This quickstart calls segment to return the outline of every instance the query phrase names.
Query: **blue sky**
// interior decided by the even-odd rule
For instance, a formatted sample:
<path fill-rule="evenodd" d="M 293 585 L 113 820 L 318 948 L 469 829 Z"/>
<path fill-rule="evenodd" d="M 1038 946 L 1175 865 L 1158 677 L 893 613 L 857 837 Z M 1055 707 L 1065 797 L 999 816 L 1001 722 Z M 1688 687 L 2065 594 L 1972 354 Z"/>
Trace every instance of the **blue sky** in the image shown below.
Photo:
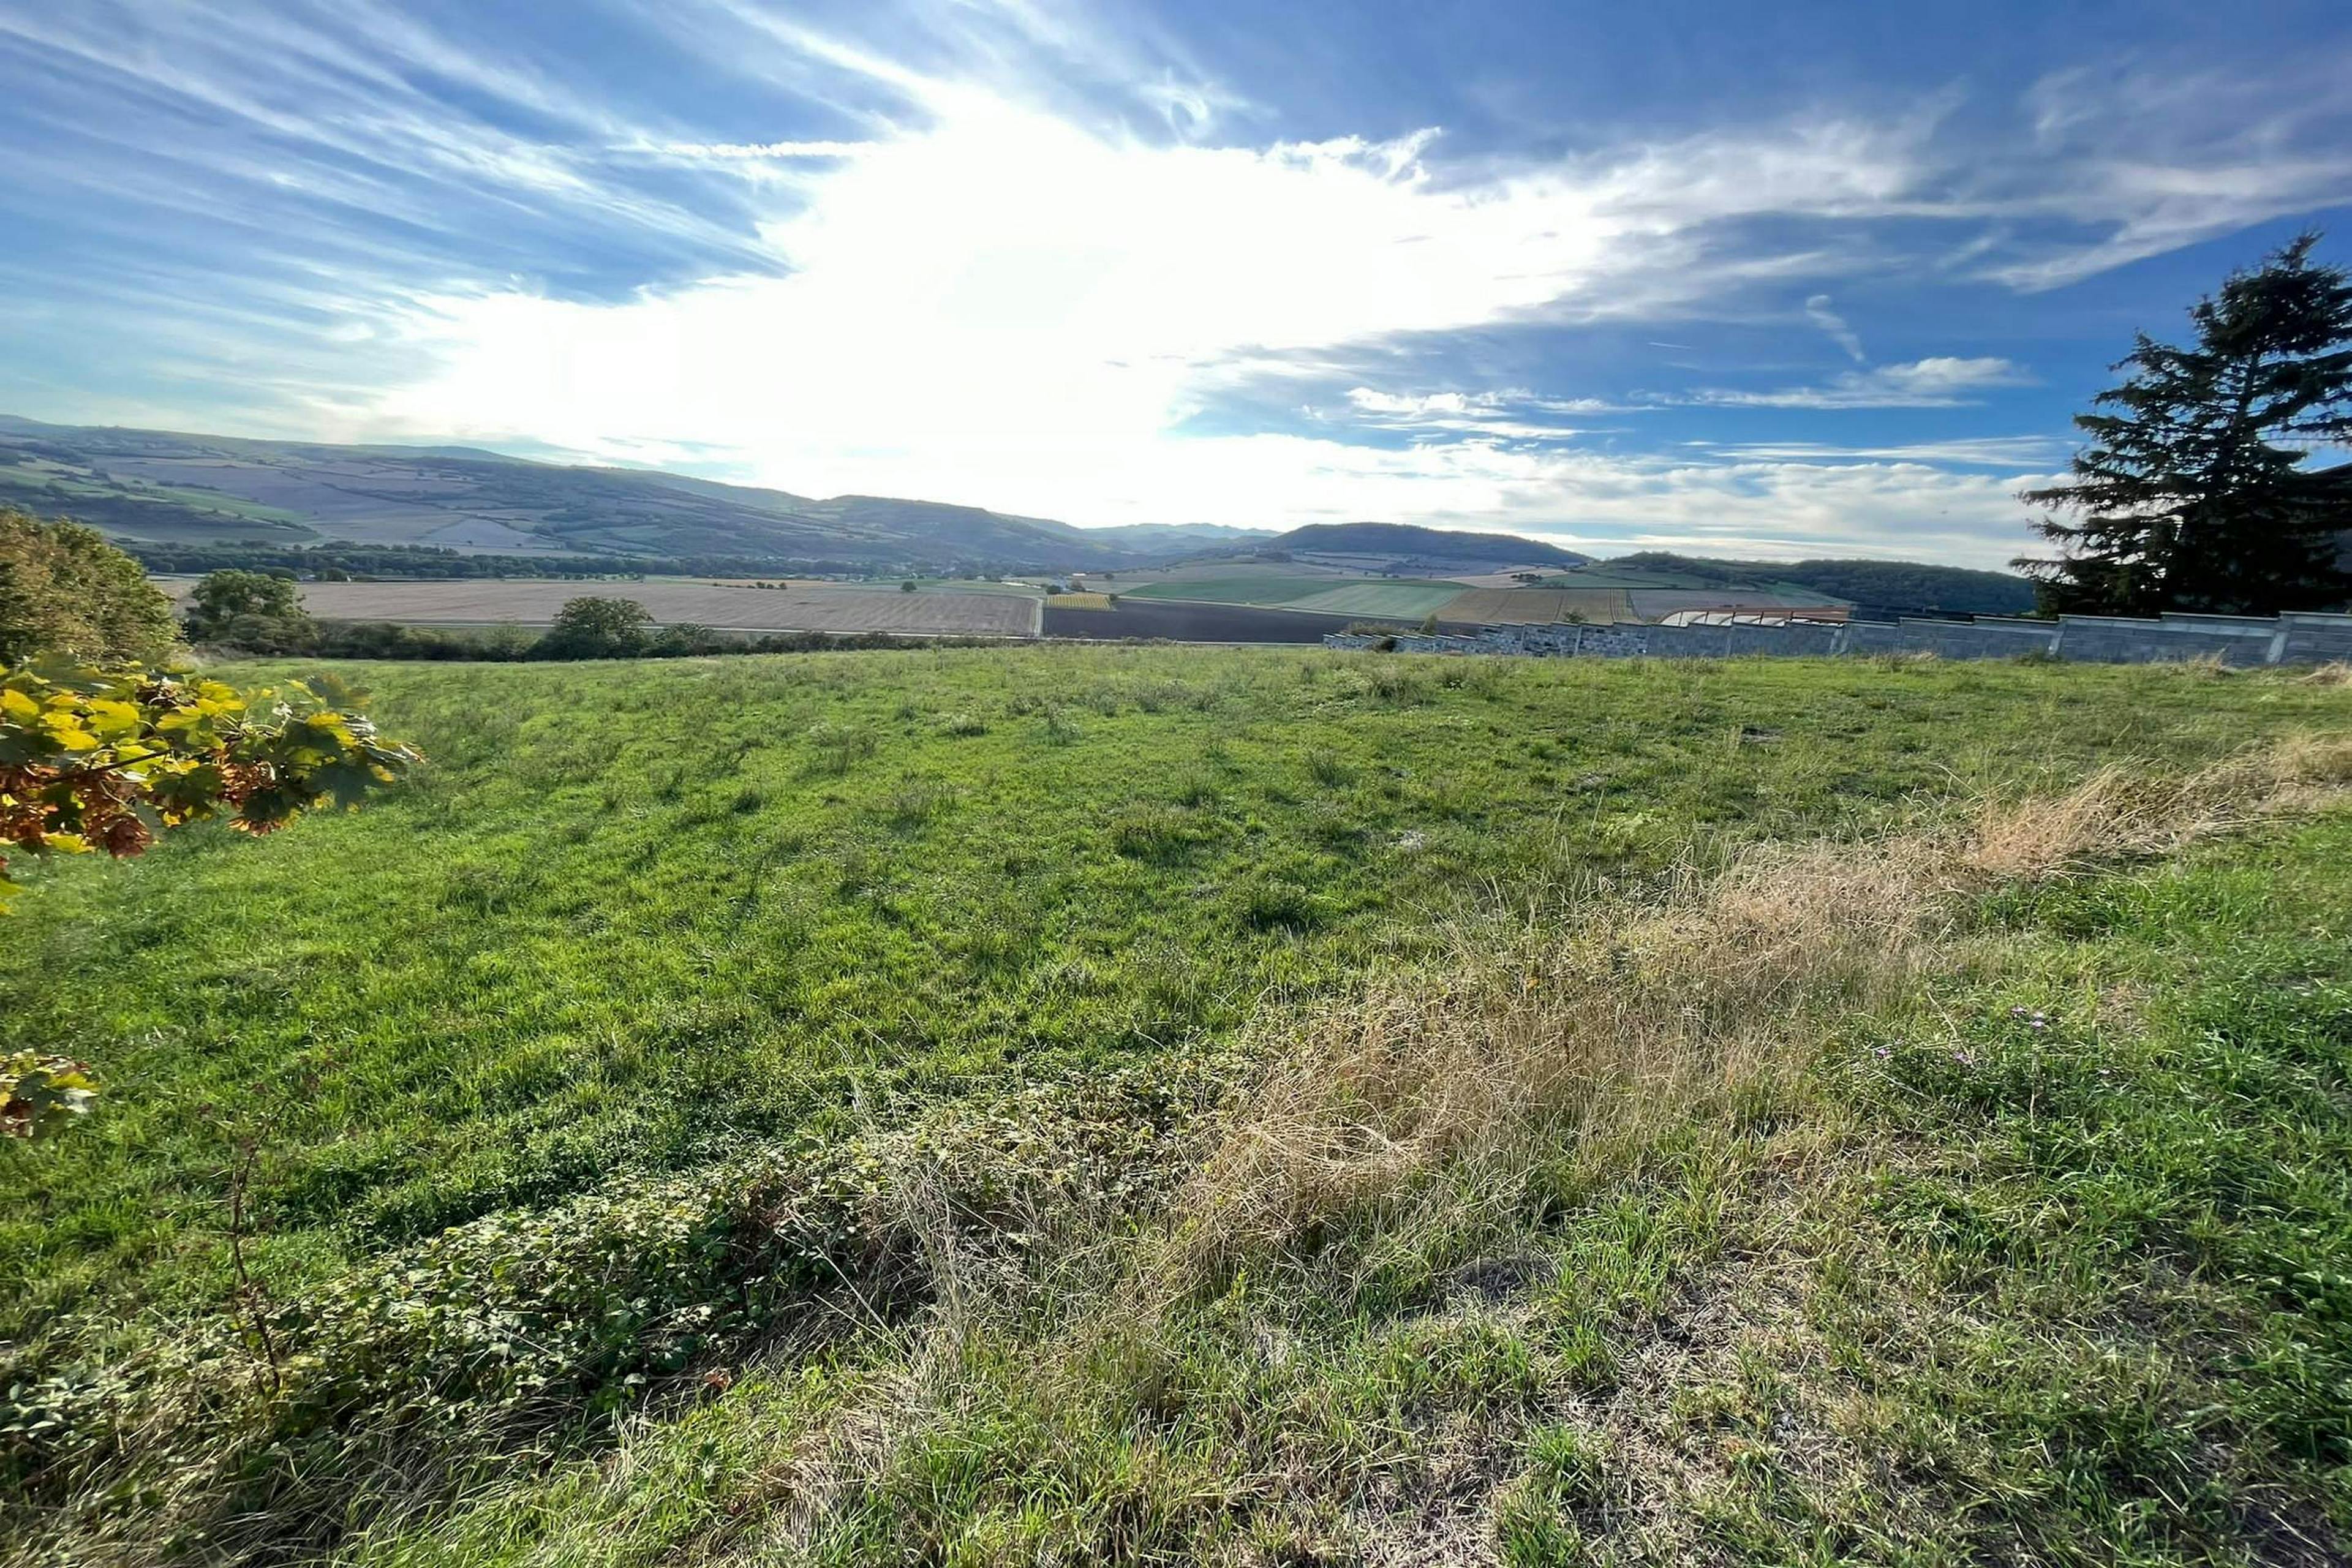
<path fill-rule="evenodd" d="M 2352 10 L 2338 4 L 1846 5 L 1244 3 L 1065 5 L 1040 0 L 443 4 L 0 0 L 0 411 L 43 418 L 333 440 L 460 441 L 530 455 L 658 465 L 804 492 L 917 495 L 1088 523 L 1208 521 L 1268 526 L 1362 518 L 1508 529 L 1606 552 L 1652 546 L 1765 556 L 1857 553 L 1995 564 L 2029 543 L 2016 490 L 2063 468 L 2069 423 L 2139 328 L 2175 335 L 2192 298 L 2308 223 L 2331 230 L 2324 254 L 2352 257 Z"/>

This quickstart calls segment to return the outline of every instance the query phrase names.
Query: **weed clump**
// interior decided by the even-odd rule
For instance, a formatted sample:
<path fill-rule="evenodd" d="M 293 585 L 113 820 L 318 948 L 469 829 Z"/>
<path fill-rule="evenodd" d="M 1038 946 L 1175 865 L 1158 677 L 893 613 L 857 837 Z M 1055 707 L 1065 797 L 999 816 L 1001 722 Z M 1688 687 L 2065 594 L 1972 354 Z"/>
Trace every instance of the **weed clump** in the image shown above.
<path fill-rule="evenodd" d="M 1324 901 L 1309 891 L 1288 880 L 1266 879 L 1253 882 L 1241 892 L 1240 912 L 1243 924 L 1253 930 L 1307 933 L 1328 924 L 1330 912 Z"/>
<path fill-rule="evenodd" d="M 1110 841 L 1117 854 L 1139 860 L 1164 863 L 1181 859 L 1204 837 L 1195 821 L 1185 812 L 1171 807 L 1148 805 L 1129 809 L 1116 819 L 1110 828 Z"/>
<path fill-rule="evenodd" d="M 822 774 L 845 775 L 857 762 L 872 756 L 878 747 L 874 734 L 863 726 L 826 720 L 812 727 L 805 735 L 813 755 L 812 770 Z"/>
<path fill-rule="evenodd" d="M 1326 788 L 1340 788 L 1353 784 L 1358 776 L 1356 768 L 1327 752 L 1318 752 L 1310 754 L 1307 764 L 1309 773 L 1316 783 Z"/>

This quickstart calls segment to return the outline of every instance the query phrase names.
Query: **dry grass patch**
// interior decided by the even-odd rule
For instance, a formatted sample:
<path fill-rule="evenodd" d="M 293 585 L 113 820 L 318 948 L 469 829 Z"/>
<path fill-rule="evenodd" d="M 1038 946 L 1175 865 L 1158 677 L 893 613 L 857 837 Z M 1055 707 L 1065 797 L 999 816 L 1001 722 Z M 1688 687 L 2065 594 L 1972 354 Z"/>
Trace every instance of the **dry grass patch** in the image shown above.
<path fill-rule="evenodd" d="M 1165 1267 L 1193 1288 L 1248 1258 L 1275 1258 L 1340 1224 L 1369 1226 L 1409 1245 L 1412 1233 L 1496 1225 L 1525 1207 L 1527 1181 L 1569 1149 L 1607 1161 L 1664 1128 L 1765 1108 L 1838 1018 L 1885 1002 L 1938 957 L 1960 897 L 2001 881 L 2062 875 L 2100 860 L 2162 852 L 2281 810 L 2305 808 L 2352 784 L 2352 736 L 2305 736 L 2262 747 L 2180 779 L 2112 765 L 2056 797 L 1981 807 L 1969 829 L 1748 851 L 1713 879 L 1689 873 L 1658 907 L 1560 931 L 1463 931 L 1457 973 L 1441 981 L 1401 980 L 1299 1019 L 1281 1017 L 1260 1045 L 1274 1066 L 1179 1199 Z"/>

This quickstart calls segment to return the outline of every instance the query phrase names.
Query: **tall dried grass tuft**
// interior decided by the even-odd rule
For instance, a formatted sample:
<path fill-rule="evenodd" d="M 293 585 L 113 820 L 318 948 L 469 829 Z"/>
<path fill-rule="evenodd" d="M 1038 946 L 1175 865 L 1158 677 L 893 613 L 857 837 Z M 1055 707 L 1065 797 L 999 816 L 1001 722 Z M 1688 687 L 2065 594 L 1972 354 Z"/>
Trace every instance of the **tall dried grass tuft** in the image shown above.
<path fill-rule="evenodd" d="M 2303 809 L 2318 797 L 2352 784 L 2352 735 L 2315 736 L 2305 732 L 2242 752 L 2191 774 L 2169 777 L 2144 770 L 2110 765 L 2060 797 L 1984 810 L 1964 863 L 1976 874 L 1996 878 L 2036 877 L 2065 872 L 2099 860 L 2161 852 L 2282 810 Z"/>
<path fill-rule="evenodd" d="M 2111 766 L 2055 798 L 1980 807 L 1971 826 L 1866 843 L 1755 848 L 1712 879 L 1688 874 L 1655 907 L 1566 930 L 1463 931 L 1448 977 L 1400 979 L 1305 1017 L 1280 1019 L 1281 1037 L 1258 1042 L 1273 1066 L 1177 1198 L 1167 1243 L 1150 1268 L 1168 1289 L 1198 1289 L 1244 1259 L 1278 1266 L 1336 1228 L 1404 1233 L 1468 1227 L 1523 1211 L 1528 1182 L 1580 1151 L 1621 1150 L 1650 1131 L 1731 1109 L 1785 1080 L 1836 1021 L 1905 985 L 1935 957 L 1964 896 L 2000 881 L 2063 874 L 2095 861 L 2158 851 L 2352 786 L 2352 736 L 2301 737 L 2247 752 L 2181 779 Z"/>

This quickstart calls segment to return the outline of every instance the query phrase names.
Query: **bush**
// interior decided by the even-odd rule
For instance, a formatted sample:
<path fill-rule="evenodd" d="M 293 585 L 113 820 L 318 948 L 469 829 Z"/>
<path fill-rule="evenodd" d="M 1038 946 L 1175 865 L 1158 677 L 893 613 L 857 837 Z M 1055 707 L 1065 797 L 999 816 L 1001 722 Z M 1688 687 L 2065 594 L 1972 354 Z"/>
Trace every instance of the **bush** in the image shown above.
<path fill-rule="evenodd" d="M 583 595 L 565 602 L 535 650 L 540 657 L 554 658 L 598 658 L 631 657 L 645 651 L 653 618 L 641 604 L 627 599 Z"/>
<path fill-rule="evenodd" d="M 681 622 L 666 626 L 646 644 L 644 651 L 648 657 L 664 658 L 693 656 L 709 651 L 721 642 L 720 635 L 709 626 L 694 623 Z"/>
<path fill-rule="evenodd" d="M 207 574 L 190 594 L 186 608 L 187 634 L 194 640 L 261 652 L 296 652 L 310 650 L 318 641 L 318 626 L 300 605 L 298 586 L 291 579 L 268 573 L 226 570 Z"/>
<path fill-rule="evenodd" d="M 42 522 L 19 510 L 0 508 L 0 663 L 18 662 L 38 652 L 86 662 L 159 664 L 167 660 L 177 643 L 177 628 L 168 599 L 150 583 L 138 562 L 112 546 L 96 530 L 66 521 Z"/>

